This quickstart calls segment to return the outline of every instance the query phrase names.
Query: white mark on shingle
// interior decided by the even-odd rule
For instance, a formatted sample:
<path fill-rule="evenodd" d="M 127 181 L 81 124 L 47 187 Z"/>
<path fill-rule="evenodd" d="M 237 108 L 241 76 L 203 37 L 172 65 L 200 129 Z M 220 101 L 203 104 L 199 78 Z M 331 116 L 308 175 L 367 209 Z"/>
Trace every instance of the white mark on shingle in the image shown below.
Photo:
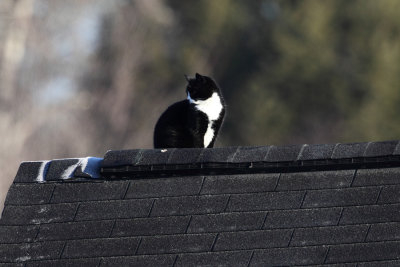
<path fill-rule="evenodd" d="M 32 258 L 29 256 L 24 256 L 16 258 L 17 263 L 18 262 L 22 262 L 30 260 Z"/>
<path fill-rule="evenodd" d="M 87 174 L 92 178 L 99 178 L 100 176 L 100 164 L 103 159 L 101 158 L 91 157 L 88 157 L 84 158 L 77 158 L 78 162 L 70 166 L 65 170 L 61 176 L 62 179 L 68 179 L 73 177 L 75 170 L 79 167 L 81 167 L 82 172 L 86 173 Z"/>
<path fill-rule="evenodd" d="M 22 243 L 21 248 L 26 250 L 29 249 L 30 249 L 31 245 L 29 244 L 23 244 Z"/>
<path fill-rule="evenodd" d="M 302 157 L 303 152 L 306 147 L 308 147 L 308 144 L 304 144 L 304 146 L 303 144 L 298 155 L 297 160 L 297 161 L 301 159 L 300 158 Z"/>
<path fill-rule="evenodd" d="M 39 219 L 33 219 L 29 222 L 32 224 L 37 224 L 50 223 L 54 221 L 58 221 L 61 219 L 58 217 L 54 218 L 46 219 L 43 218 Z"/>
<path fill-rule="evenodd" d="M 49 210 L 47 209 L 49 208 L 44 207 L 41 207 L 38 213 L 43 213 Z"/>
<path fill-rule="evenodd" d="M 45 182 L 46 172 L 47 174 L 48 164 L 51 162 L 49 161 L 43 161 L 41 165 L 39 170 L 38 175 L 36 178 L 36 181 L 40 183 L 41 183 Z"/>
<path fill-rule="evenodd" d="M 167 152 L 167 149 L 161 149 L 162 154 L 163 153 Z"/>
<path fill-rule="evenodd" d="M 42 222 L 40 220 L 36 219 L 32 219 L 30 222 L 33 224 L 39 224 Z"/>
<path fill-rule="evenodd" d="M 61 176 L 62 179 L 67 179 L 72 178 L 75 171 L 78 166 L 82 165 L 83 161 L 83 158 L 77 159 L 78 161 L 78 162 L 70 166 L 65 170 Z"/>

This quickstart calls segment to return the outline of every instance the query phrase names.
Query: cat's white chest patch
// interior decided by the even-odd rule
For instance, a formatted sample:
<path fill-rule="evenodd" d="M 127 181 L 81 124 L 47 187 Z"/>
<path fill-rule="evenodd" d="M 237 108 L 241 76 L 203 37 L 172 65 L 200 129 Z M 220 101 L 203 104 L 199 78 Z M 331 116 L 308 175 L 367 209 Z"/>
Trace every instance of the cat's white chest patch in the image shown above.
<path fill-rule="evenodd" d="M 190 98 L 190 94 L 188 93 L 188 97 L 189 102 L 195 104 L 195 108 L 200 111 L 206 114 L 208 118 L 209 122 L 207 128 L 207 130 L 204 136 L 204 147 L 207 147 L 211 142 L 215 134 L 214 130 L 212 128 L 213 122 L 219 118 L 223 108 L 220 97 L 217 93 L 213 93 L 213 95 L 209 98 L 205 100 L 194 100 Z"/>

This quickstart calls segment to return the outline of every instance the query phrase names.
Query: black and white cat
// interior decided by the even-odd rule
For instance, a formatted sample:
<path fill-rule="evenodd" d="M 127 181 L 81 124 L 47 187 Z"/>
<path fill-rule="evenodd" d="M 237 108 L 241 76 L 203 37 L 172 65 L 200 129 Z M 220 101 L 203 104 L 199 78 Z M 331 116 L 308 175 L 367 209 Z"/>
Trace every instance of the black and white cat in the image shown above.
<path fill-rule="evenodd" d="M 186 90 L 187 94 L 187 99 L 176 103 L 170 106 L 160 117 L 155 127 L 154 134 L 154 148 L 174 148 L 213 147 L 218 132 L 222 124 L 225 113 L 224 101 L 220 89 L 214 81 L 209 77 L 196 73 L 195 78 L 190 78 L 185 75 L 188 82 Z"/>

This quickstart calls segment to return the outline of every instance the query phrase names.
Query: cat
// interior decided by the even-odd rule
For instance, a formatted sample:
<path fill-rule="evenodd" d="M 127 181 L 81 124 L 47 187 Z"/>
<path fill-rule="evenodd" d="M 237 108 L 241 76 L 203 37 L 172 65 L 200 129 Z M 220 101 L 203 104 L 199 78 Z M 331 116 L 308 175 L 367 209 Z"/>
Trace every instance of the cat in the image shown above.
<path fill-rule="evenodd" d="M 213 147 L 218 133 L 223 121 L 225 113 L 225 105 L 221 91 L 217 84 L 209 77 L 196 73 L 195 77 L 191 78 L 185 75 L 188 84 L 186 88 L 187 99 L 181 101 L 169 106 L 165 112 L 160 117 L 156 124 L 154 132 L 154 148 L 209 148 Z"/>

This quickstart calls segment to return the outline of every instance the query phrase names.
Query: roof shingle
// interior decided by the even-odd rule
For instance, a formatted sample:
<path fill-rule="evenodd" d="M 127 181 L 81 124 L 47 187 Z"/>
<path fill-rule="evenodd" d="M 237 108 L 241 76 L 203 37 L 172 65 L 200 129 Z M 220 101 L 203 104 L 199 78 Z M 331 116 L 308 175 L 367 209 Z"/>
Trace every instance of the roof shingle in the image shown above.
<path fill-rule="evenodd" d="M 398 141 L 367 143 L 220 148 L 216 149 L 143 149 L 107 152 L 104 158 L 65 159 L 49 161 L 22 163 L 8 193 L 0 224 L 0 266 L 213 266 L 217 265 L 238 266 L 281 265 L 399 266 L 400 262 L 400 150 Z"/>

